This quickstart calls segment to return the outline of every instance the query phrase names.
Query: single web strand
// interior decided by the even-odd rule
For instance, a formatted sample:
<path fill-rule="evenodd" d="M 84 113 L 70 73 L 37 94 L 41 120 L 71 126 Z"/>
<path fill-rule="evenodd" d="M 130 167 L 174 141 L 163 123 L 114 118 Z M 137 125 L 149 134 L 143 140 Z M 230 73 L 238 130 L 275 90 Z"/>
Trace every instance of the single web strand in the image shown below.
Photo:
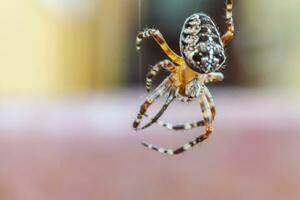
<path fill-rule="evenodd" d="M 139 84 L 142 84 L 143 80 L 143 75 L 142 60 L 142 55 L 141 51 L 138 51 L 138 78 Z M 138 7 L 139 11 L 137 12 L 139 12 L 138 27 L 138 31 L 140 31 L 142 26 L 142 0 L 139 0 L 139 3 Z"/>

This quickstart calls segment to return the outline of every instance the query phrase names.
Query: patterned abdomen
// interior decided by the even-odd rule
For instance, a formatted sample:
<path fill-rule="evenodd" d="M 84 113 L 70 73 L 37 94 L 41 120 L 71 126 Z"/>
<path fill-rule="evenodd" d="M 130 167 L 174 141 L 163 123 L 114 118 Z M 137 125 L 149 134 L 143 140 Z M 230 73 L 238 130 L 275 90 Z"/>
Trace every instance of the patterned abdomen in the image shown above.
<path fill-rule="evenodd" d="M 224 49 L 222 45 L 220 35 L 214 23 L 209 16 L 202 13 L 197 13 L 187 18 L 182 29 L 180 40 L 180 49 L 183 56 L 186 62 L 186 64 L 194 70 L 200 73 L 207 73 L 211 72 L 216 71 L 222 66 L 225 61 Z"/>

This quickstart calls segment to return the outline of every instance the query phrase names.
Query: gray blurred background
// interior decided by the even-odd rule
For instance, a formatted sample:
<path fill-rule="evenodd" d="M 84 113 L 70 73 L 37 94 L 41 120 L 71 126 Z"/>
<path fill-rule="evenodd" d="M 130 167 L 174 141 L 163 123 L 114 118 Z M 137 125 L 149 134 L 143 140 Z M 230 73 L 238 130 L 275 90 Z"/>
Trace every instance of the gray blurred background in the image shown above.
<path fill-rule="evenodd" d="M 152 65 L 166 57 L 152 39 L 143 42 L 140 56 L 135 49 L 135 39 L 137 32 L 145 27 L 158 27 L 173 50 L 179 53 L 179 37 L 183 21 L 194 12 L 204 12 L 210 15 L 218 25 L 220 32 L 224 32 L 225 0 L 109 0 L 22 0 L 0 1 L 0 95 L 0 199 L 17 200 L 54 199 L 58 200 L 139 199 L 201 199 L 248 200 L 283 199 L 300 200 L 300 158 L 298 154 L 300 147 L 300 136 L 299 69 L 300 2 L 295 0 L 234 1 L 234 19 L 236 27 L 235 37 L 226 50 L 228 58 L 226 65 L 224 82 L 209 85 L 216 102 L 217 116 L 214 122 L 214 133 L 207 141 L 181 156 L 171 157 L 161 155 L 143 148 L 139 142 L 146 141 L 165 147 L 176 147 L 191 140 L 201 133 L 201 129 L 179 132 L 169 131 L 155 125 L 140 133 L 133 132 L 131 125 L 140 105 L 147 94 L 143 88 L 145 75 Z M 201 118 L 200 109 L 196 102 L 185 104 L 176 102 L 170 106 L 162 120 L 176 123 L 192 121 Z M 161 106 L 162 100 L 153 106 L 152 113 Z M 167 74 L 161 73 L 156 84 Z"/>

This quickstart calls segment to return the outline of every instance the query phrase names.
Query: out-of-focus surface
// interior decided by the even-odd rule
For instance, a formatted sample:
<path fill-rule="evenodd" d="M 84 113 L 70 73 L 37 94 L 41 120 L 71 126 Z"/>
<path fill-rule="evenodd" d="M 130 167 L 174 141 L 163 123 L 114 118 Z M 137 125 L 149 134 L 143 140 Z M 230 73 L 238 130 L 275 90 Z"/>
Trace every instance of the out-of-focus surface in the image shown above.
<path fill-rule="evenodd" d="M 182 132 L 173 132 L 157 126 L 137 134 L 130 126 L 139 101 L 135 98 L 142 93 L 131 93 L 122 90 L 117 94 L 102 94 L 87 98 L 78 97 L 66 98 L 50 103 L 38 100 L 33 104 L 26 102 L 21 105 L 15 102 L 1 103 L 1 121 L 6 123 L 0 125 L 0 153 L 1 157 L 0 176 L 0 198 L 8 200 L 21 199 L 55 199 L 59 200 L 102 199 L 214 199 L 226 199 L 230 200 L 251 199 L 261 200 L 268 199 L 278 200 L 283 199 L 296 200 L 300 198 L 300 176 L 299 172 L 300 162 L 298 153 L 300 149 L 299 124 L 300 105 L 292 95 L 285 104 L 286 97 L 274 96 L 272 91 L 260 93 L 259 97 L 249 98 L 256 91 L 229 90 L 224 88 L 223 91 L 214 91 L 218 110 L 214 134 L 207 141 L 182 155 L 172 157 L 159 154 L 146 149 L 139 144 L 142 140 L 168 147 L 175 147 L 190 140 L 200 133 L 200 129 Z M 196 104 L 186 105 L 179 103 L 172 106 L 164 119 L 176 122 L 199 119 L 200 112 Z M 123 99 L 125 93 L 127 98 Z"/>
<path fill-rule="evenodd" d="M 0 200 L 41 200 L 54 199 L 58 200 L 105 199 L 111 200 L 158 199 L 183 199 L 234 200 L 247 199 L 300 200 L 300 159 L 298 155 L 300 143 L 299 63 L 299 32 L 300 2 L 295 0 L 278 1 L 270 0 L 234 1 L 234 19 L 236 26 L 235 39 L 226 47 L 227 57 L 224 82 L 209 85 L 216 102 L 217 116 L 214 122 L 214 133 L 211 138 L 192 150 L 180 156 L 170 157 L 146 150 L 140 145 L 140 141 L 148 141 L 164 147 L 175 147 L 189 141 L 201 133 L 201 129 L 184 132 L 171 132 L 155 125 L 139 133 L 132 130 L 131 125 L 140 104 L 147 95 L 140 89 L 149 66 L 166 57 L 151 39 L 142 43 L 141 56 L 135 50 L 135 39 L 137 31 L 147 26 L 160 29 L 170 46 L 179 53 L 178 42 L 182 24 L 190 14 L 201 11 L 211 15 L 221 31 L 224 32 L 224 0 L 83 0 L 11 0 L 0 2 L 0 159 Z M 173 103 L 162 118 L 165 120 L 180 123 L 201 118 L 199 105 L 195 102 L 190 104 Z M 150 112 L 157 110 L 161 101 Z M 163 74 L 155 82 L 161 81 Z"/>

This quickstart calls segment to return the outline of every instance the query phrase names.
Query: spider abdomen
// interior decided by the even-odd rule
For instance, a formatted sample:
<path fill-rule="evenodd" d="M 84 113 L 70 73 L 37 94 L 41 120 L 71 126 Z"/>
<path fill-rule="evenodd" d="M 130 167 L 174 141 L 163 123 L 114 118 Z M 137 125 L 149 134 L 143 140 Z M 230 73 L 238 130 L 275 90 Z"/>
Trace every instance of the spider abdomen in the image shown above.
<path fill-rule="evenodd" d="M 197 72 L 202 73 L 207 73 L 211 72 L 216 71 L 221 67 L 225 60 L 224 49 L 222 44 L 220 35 L 216 26 L 209 16 L 205 14 L 201 13 L 197 13 L 187 18 L 183 26 L 180 38 L 180 49 L 183 56 L 187 65 Z"/>

